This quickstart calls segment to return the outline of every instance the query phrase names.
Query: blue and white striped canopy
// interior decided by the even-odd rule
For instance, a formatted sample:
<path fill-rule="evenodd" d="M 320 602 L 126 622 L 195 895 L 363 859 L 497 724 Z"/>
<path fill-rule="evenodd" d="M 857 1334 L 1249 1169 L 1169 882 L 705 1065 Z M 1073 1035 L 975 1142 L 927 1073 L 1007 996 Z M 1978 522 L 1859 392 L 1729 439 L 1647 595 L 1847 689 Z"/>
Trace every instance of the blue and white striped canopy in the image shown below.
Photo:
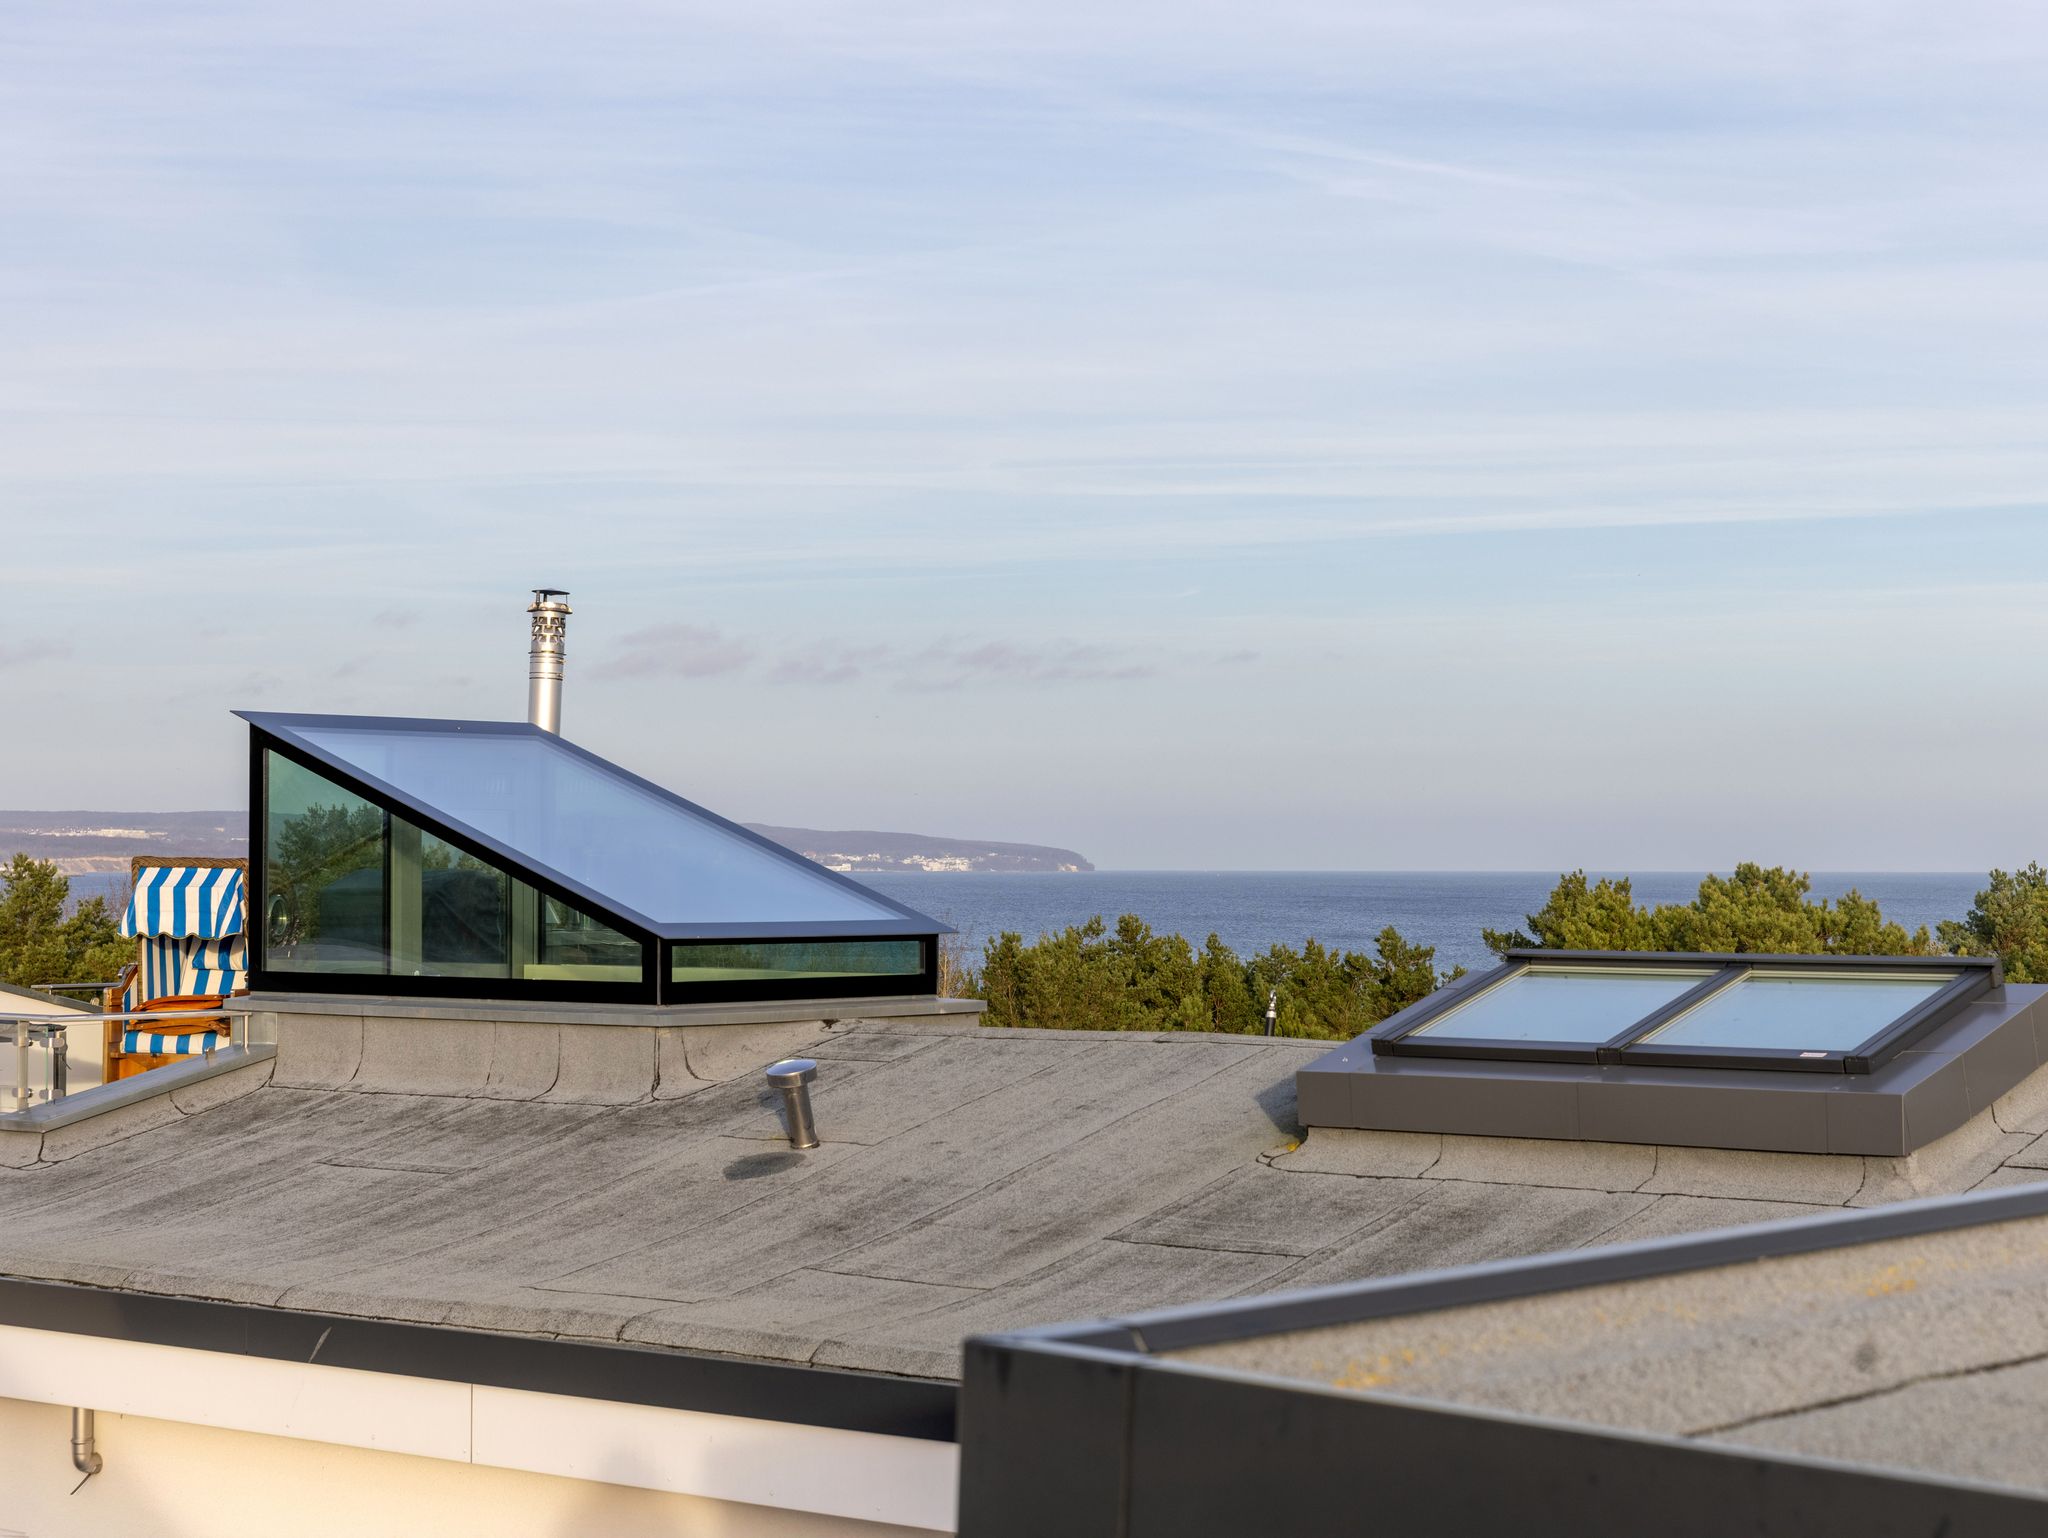
<path fill-rule="evenodd" d="M 243 872 L 237 868 L 166 865 L 145 867 L 137 877 L 134 894 L 120 925 L 121 935 L 213 939 L 239 935 L 243 929 Z"/>

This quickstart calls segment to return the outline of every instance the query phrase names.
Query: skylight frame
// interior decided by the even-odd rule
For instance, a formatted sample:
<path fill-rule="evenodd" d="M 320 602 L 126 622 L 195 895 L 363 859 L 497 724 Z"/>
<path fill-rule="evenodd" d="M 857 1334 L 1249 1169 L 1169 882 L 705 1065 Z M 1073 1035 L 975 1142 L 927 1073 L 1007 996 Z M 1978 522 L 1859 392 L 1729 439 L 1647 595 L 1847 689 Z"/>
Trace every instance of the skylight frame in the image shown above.
<path fill-rule="evenodd" d="M 1998 958 L 1579 951 L 1525 949 L 1508 952 L 1500 965 L 1463 987 L 1443 990 L 1366 1034 L 1374 1056 L 1644 1066 L 1867 1074 L 1950 1019 L 1972 1001 L 2004 981 Z M 1857 971 L 1897 973 L 1923 972 L 1951 977 L 1947 985 L 1888 1021 L 1852 1049 L 1826 1051 L 1689 1044 L 1644 1045 L 1644 1038 L 1710 1001 L 1755 972 L 1824 973 Z M 1427 1034 L 1424 1028 L 1531 970 L 1593 967 L 1619 971 L 1714 970 L 1696 986 L 1600 1042 L 1512 1042 Z"/>
<path fill-rule="evenodd" d="M 557 738 L 559 745 L 806 869 L 905 915 L 906 922 L 753 923 L 656 925 L 624 905 L 360 770 L 300 737 L 279 722 L 434 731 L 454 728 L 511 735 L 541 730 L 523 724 L 331 716 L 282 716 L 236 711 L 248 724 L 252 848 L 246 880 L 250 934 L 248 984 L 253 991 L 602 1004 L 678 1005 L 834 998 L 921 997 L 936 995 L 939 940 L 953 929 Z M 267 907 L 265 840 L 268 823 L 266 753 L 285 759 L 525 883 L 602 921 L 641 946 L 641 975 L 638 981 L 441 976 L 280 968 L 269 965 L 267 927 L 259 920 Z M 670 974 L 676 948 L 691 943 L 857 942 L 912 939 L 921 946 L 919 973 L 837 974 L 678 982 Z"/>
<path fill-rule="evenodd" d="M 823 973 L 812 976 L 788 976 L 771 979 L 728 979 L 682 983 L 672 977 L 677 950 L 695 942 L 662 940 L 656 965 L 663 1002 L 720 1003 L 816 998 L 924 997 L 938 993 L 937 968 L 939 942 L 936 936 L 884 937 L 914 939 L 920 944 L 920 970 L 916 973 Z M 729 943 L 775 943 L 776 937 L 754 936 Z M 820 943 L 873 937 L 816 935 Z"/>

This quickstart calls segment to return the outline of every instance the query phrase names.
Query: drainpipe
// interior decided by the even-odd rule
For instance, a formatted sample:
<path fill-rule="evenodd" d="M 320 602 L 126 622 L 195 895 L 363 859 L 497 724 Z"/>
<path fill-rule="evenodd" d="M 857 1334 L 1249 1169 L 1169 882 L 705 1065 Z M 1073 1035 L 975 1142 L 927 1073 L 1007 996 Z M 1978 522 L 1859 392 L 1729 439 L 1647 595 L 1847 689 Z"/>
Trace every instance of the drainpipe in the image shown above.
<path fill-rule="evenodd" d="M 88 1478 L 102 1471 L 103 1461 L 95 1448 L 96 1428 L 95 1410 L 73 1407 L 72 1412 L 71 1457 L 75 1468 Z"/>
<path fill-rule="evenodd" d="M 568 596 L 566 590 L 534 589 L 534 601 L 527 611 L 532 618 L 529 658 L 529 722 L 551 733 L 559 734 L 561 694 L 565 657 L 566 619 L 572 611 L 562 599 Z"/>

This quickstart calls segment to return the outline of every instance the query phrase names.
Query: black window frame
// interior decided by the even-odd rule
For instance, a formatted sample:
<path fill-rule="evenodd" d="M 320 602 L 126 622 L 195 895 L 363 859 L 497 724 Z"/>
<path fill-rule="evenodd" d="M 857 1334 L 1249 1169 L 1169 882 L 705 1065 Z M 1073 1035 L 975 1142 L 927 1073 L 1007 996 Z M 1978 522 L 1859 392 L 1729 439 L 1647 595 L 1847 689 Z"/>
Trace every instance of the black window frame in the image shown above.
<path fill-rule="evenodd" d="M 825 926 L 796 923 L 656 925 L 573 881 L 564 880 L 522 859 L 516 850 L 439 817 L 412 798 L 248 717 L 252 849 L 247 893 L 251 925 L 249 985 L 252 991 L 383 995 L 427 998 L 656 1005 L 796 1001 L 823 998 L 911 997 L 936 995 L 939 942 L 945 926 L 603 760 L 603 767 L 734 832 L 778 857 L 812 866 L 815 874 L 847 886 L 903 917 Z M 268 956 L 264 859 L 268 830 L 265 754 L 273 752 L 377 807 L 388 821 L 396 816 L 641 943 L 642 977 L 632 984 L 581 980 L 414 976 L 388 973 L 320 972 L 273 967 Z M 921 949 L 917 974 L 878 974 L 677 983 L 671 977 L 676 947 L 697 944 L 861 943 L 879 940 L 917 941 Z M 375 718 L 381 727 L 432 731 L 458 723 Z M 390 872 L 384 881 L 385 949 L 389 951 Z M 510 723 L 459 723 L 474 730 L 526 730 Z M 596 757 L 566 741 L 560 746 L 587 758 Z M 319 717 L 322 722 L 341 723 L 353 718 Z"/>
<path fill-rule="evenodd" d="M 658 971 L 663 1003 L 716 1003 L 831 998 L 861 998 L 935 995 L 937 991 L 937 936 L 839 936 L 822 934 L 813 936 L 764 936 L 746 940 L 721 937 L 663 940 Z M 823 974 L 809 978 L 740 979 L 679 983 L 672 977 L 676 949 L 703 944 L 806 944 L 869 943 L 879 940 L 917 941 L 920 946 L 920 969 L 917 973 Z"/>
<path fill-rule="evenodd" d="M 2003 983 L 2002 963 L 1995 957 L 1914 957 L 1808 954 L 1639 952 L 1520 949 L 1506 952 L 1501 963 L 1463 987 L 1443 990 L 1366 1034 L 1375 1056 L 1835 1073 L 1868 1074 L 1951 1019 L 1972 1002 Z M 1755 973 L 1846 972 L 1924 972 L 1952 977 L 1947 986 L 1893 1018 L 1851 1049 L 1744 1048 L 1698 1044 L 1644 1044 L 1645 1037 Z M 1545 968 L 1588 968 L 1644 971 L 1713 969 L 1698 985 L 1600 1042 L 1505 1042 L 1482 1038 L 1417 1033 L 1438 1020 L 1516 977 Z"/>

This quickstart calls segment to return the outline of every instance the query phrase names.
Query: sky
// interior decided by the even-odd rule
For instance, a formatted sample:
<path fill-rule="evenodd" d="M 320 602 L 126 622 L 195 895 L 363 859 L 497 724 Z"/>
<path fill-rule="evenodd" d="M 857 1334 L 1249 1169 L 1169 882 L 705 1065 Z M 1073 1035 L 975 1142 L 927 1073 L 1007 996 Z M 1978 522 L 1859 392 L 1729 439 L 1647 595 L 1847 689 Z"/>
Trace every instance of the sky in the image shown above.
<path fill-rule="evenodd" d="M 572 591 L 564 733 L 732 817 L 1063 844 L 1110 868 L 1697 869 L 1752 859 L 1825 870 L 1980 870 L 2048 855 L 2048 91 L 2048 18 L 2024 3 L 1370 3 L 646 3 L 79 4 L 0 12 L 0 807 L 182 810 L 246 805 L 243 708 L 499 718 L 523 715 L 527 589 Z"/>

